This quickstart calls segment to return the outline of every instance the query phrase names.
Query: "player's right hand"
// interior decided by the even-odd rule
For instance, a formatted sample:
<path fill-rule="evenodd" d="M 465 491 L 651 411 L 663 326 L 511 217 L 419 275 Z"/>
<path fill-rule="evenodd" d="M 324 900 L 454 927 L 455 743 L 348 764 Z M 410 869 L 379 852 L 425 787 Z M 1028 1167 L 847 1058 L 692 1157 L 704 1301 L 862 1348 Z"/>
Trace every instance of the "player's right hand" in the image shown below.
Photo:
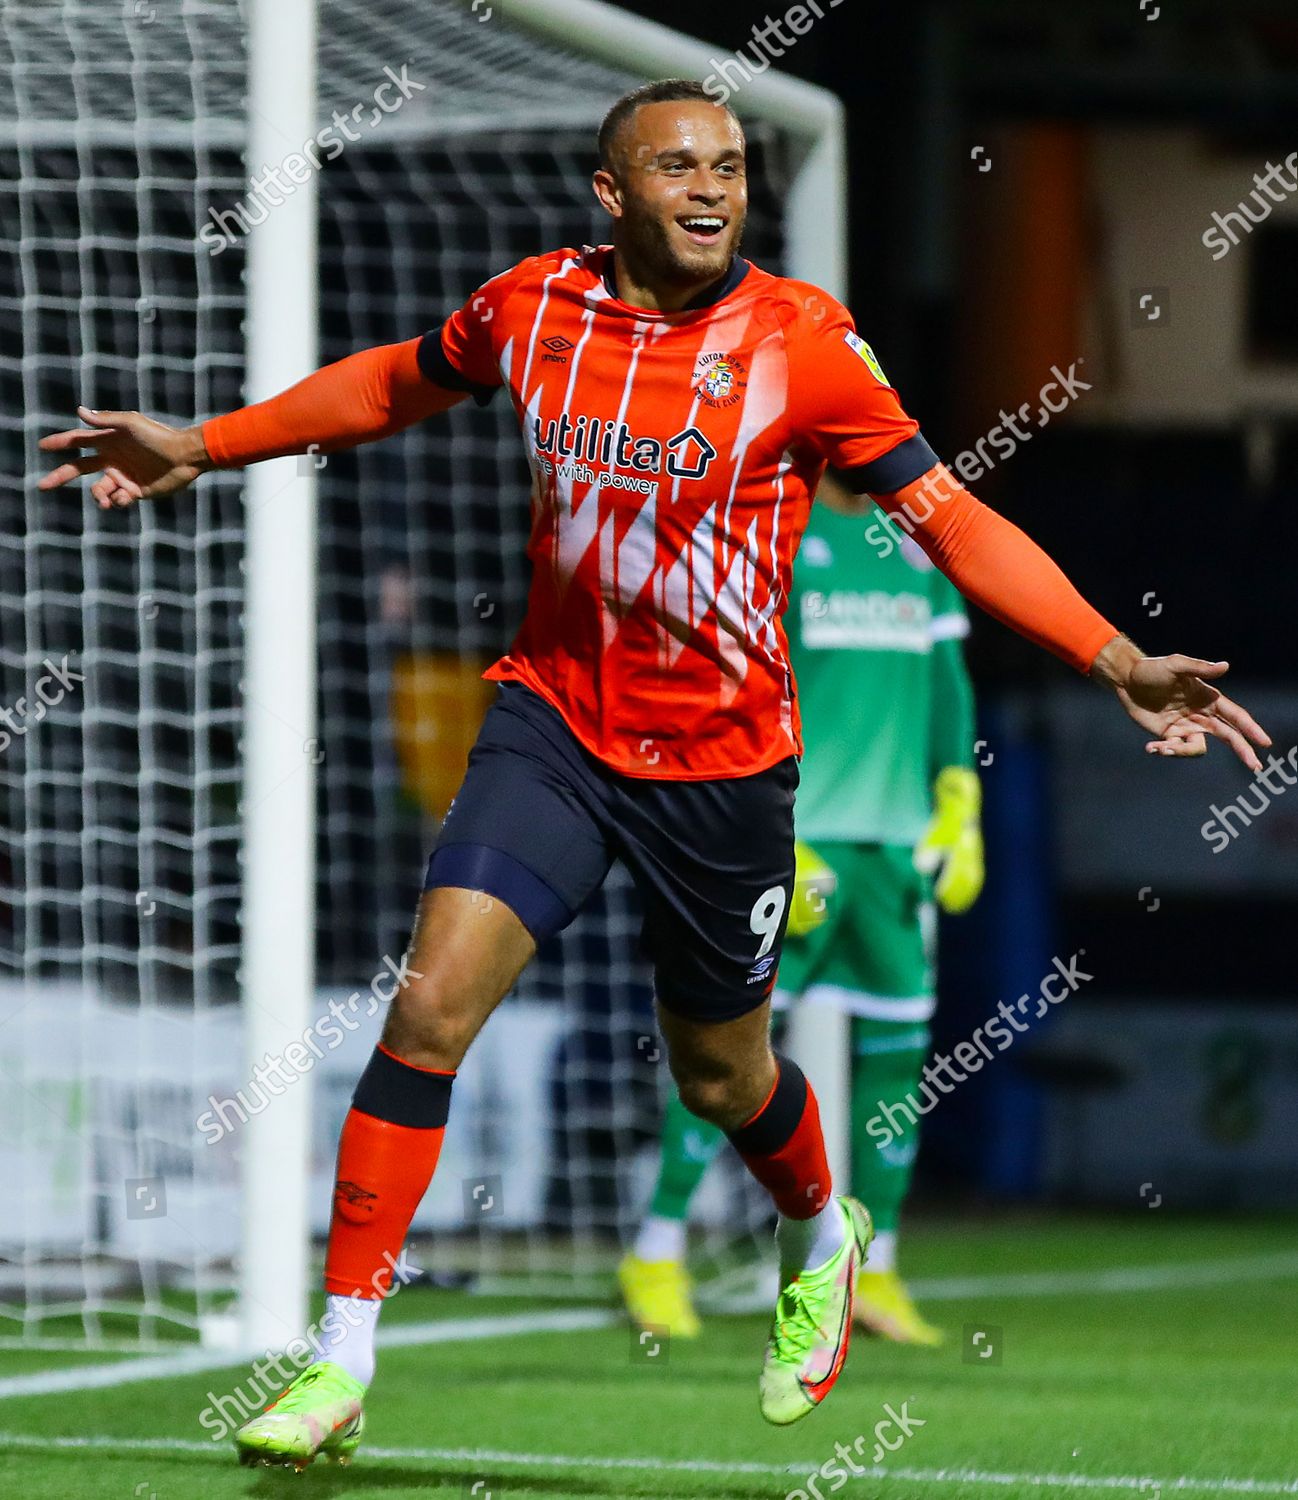
<path fill-rule="evenodd" d="M 66 453 L 79 449 L 91 449 L 89 453 L 71 458 L 40 479 L 39 490 L 48 491 L 84 475 L 102 472 L 90 490 L 101 508 L 126 507 L 142 499 L 156 499 L 182 489 L 213 466 L 204 446 L 200 427 L 177 429 L 136 412 L 95 411 L 83 406 L 76 409 L 85 426 L 45 437 L 38 444 L 43 452 Z"/>

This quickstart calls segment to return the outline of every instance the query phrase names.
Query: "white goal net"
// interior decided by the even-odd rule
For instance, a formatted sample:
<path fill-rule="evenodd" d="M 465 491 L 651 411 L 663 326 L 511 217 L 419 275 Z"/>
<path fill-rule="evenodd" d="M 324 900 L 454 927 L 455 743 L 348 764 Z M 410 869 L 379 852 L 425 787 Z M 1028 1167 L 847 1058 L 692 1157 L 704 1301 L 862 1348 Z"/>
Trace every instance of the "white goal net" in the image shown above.
<path fill-rule="evenodd" d="M 135 407 L 177 422 L 239 405 L 244 364 L 245 231 L 268 218 L 284 182 L 246 159 L 246 14 L 233 0 L 0 0 L 0 709 L 0 1157 L 18 1202 L 0 1225 L 0 1341 L 145 1345 L 218 1328 L 240 1242 L 240 1125 L 261 1108 L 311 1107 L 312 1223 L 283 1233 L 324 1232 L 337 1125 L 382 1019 L 384 980 L 403 950 L 429 847 L 487 699 L 477 674 L 510 640 L 526 596 L 527 472 L 512 413 L 502 396 L 353 454 L 304 459 L 319 480 L 319 718 L 309 757 L 317 782 L 317 1001 L 348 1022 L 281 1090 L 246 1075 L 239 979 L 243 502 L 239 475 L 210 476 L 179 501 L 103 515 L 79 488 L 39 495 L 37 436 L 70 422 L 76 404 Z M 435 327 L 485 278 L 533 252 L 607 237 L 589 187 L 595 125 L 617 94 L 663 68 L 615 67 L 547 40 L 525 25 L 527 6 L 431 0 L 319 0 L 319 329 L 321 362 Z M 604 1292 L 619 1243 L 644 1207 L 665 1080 L 630 884 L 616 869 L 593 907 L 547 948 L 480 1039 L 458 1082 L 445 1155 L 413 1236 L 416 1261 L 491 1288 Z M 746 254 L 774 270 L 786 264 L 782 202 L 806 151 L 774 125 L 751 121 L 753 200 Z M 700 1202 L 704 1267 L 740 1264 L 750 1247 L 708 1225 L 761 1225 L 764 1205 L 731 1162 L 719 1163 Z"/>

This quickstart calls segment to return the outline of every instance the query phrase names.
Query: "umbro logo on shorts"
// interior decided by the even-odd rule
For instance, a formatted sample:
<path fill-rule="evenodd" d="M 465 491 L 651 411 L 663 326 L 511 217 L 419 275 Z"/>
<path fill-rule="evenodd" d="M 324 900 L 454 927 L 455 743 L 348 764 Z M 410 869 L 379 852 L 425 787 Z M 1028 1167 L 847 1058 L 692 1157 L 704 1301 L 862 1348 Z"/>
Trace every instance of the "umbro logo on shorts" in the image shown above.
<path fill-rule="evenodd" d="M 747 983 L 752 984 L 759 982 L 767 977 L 777 962 L 778 955 L 773 953 L 760 959 L 752 966 Z"/>

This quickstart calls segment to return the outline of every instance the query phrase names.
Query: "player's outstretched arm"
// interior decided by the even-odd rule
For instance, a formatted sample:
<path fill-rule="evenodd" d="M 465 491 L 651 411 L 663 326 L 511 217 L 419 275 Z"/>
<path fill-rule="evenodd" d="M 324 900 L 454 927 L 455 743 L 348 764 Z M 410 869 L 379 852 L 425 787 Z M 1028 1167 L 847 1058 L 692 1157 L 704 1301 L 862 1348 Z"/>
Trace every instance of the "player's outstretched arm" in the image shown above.
<path fill-rule="evenodd" d="M 1268 747 L 1272 741 L 1248 713 L 1211 685 L 1227 671 L 1227 664 L 1176 655 L 1150 659 L 1086 602 L 1048 555 L 1012 523 L 978 501 L 941 465 L 894 494 L 874 496 L 887 512 L 918 541 L 967 598 L 1020 633 L 1111 688 L 1131 718 L 1152 737 L 1146 747 L 1150 753 L 1181 757 L 1204 755 L 1208 736 L 1223 740 L 1253 772 L 1262 768 L 1254 747 Z"/>
<path fill-rule="evenodd" d="M 44 452 L 73 455 L 41 479 L 39 489 L 50 490 L 81 476 L 100 473 L 91 491 L 101 508 L 126 506 L 142 499 L 157 499 L 183 489 L 207 469 L 234 468 L 275 457 L 311 451 L 329 452 L 381 439 L 466 399 L 468 393 L 435 386 L 420 370 L 417 354 L 420 339 L 366 350 L 319 370 L 280 395 L 198 425 L 176 429 L 136 412 L 106 412 L 77 408 L 85 426 L 45 437 L 39 445 Z"/>

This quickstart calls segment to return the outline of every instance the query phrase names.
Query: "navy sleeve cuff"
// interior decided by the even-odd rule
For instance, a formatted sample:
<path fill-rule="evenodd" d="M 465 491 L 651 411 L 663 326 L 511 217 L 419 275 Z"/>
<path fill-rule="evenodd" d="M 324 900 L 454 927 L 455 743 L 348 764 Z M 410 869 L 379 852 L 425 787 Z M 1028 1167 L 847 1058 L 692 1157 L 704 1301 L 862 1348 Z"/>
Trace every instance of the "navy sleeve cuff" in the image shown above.
<path fill-rule="evenodd" d="M 442 342 L 442 329 L 427 332 L 422 338 L 417 351 L 417 362 L 424 377 L 441 388 L 470 394 L 479 406 L 487 405 L 499 387 L 487 386 L 474 382 L 457 370 L 446 355 Z"/>
<path fill-rule="evenodd" d="M 939 463 L 939 459 L 922 435 L 919 431 L 880 457 L 865 465 L 834 471 L 843 483 L 855 494 L 891 494 L 913 482 Z"/>

